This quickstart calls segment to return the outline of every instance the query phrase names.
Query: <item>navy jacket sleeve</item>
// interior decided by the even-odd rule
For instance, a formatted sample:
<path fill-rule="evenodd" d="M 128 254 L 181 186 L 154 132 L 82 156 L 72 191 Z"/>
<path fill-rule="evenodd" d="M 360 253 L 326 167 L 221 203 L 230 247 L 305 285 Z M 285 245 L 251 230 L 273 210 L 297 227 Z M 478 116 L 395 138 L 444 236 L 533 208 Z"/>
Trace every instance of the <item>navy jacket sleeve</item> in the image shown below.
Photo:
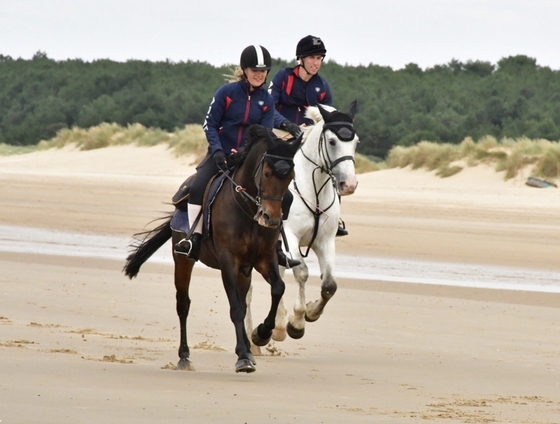
<path fill-rule="evenodd" d="M 225 98 L 225 86 L 222 86 L 215 94 L 209 107 L 203 126 L 209 146 L 210 151 L 212 154 L 219 150 L 223 150 L 219 137 L 219 133 L 223 116 L 224 115 L 226 103 Z"/>

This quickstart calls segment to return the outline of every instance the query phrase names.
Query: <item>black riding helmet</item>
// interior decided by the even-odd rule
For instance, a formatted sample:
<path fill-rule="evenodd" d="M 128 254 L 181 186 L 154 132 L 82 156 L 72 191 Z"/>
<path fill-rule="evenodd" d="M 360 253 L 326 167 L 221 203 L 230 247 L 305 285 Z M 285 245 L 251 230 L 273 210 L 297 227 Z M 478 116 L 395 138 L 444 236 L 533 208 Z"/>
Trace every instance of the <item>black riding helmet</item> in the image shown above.
<path fill-rule="evenodd" d="M 320 55 L 324 57 L 327 51 L 325 46 L 323 42 L 319 37 L 308 35 L 300 40 L 297 45 L 296 50 L 296 58 L 300 59 L 304 57 L 315 55 Z"/>
<path fill-rule="evenodd" d="M 241 69 L 250 68 L 255 71 L 262 70 L 270 70 L 272 65 L 271 56 L 267 49 L 262 46 L 258 45 L 251 45 L 246 47 L 241 54 L 240 61 L 240 65 Z"/>

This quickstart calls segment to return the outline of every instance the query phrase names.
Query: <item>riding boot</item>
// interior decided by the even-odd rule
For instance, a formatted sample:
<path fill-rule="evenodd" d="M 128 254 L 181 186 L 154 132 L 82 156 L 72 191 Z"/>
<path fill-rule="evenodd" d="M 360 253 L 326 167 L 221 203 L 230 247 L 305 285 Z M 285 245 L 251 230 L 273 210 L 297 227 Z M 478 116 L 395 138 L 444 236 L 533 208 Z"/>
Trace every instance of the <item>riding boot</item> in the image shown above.
<path fill-rule="evenodd" d="M 301 264 L 300 260 L 292 259 L 288 258 L 285 254 L 282 248 L 282 242 L 280 239 L 277 243 L 277 248 L 278 264 L 288 269 L 292 268 Z"/>
<path fill-rule="evenodd" d="M 199 233 L 193 233 L 189 239 L 184 238 L 176 244 L 175 243 L 174 249 L 175 253 L 179 254 L 184 255 L 196 261 L 199 259 L 200 252 L 201 248 L 202 235 Z"/>
<path fill-rule="evenodd" d="M 336 237 L 339 237 L 348 235 L 348 231 L 346 230 L 344 221 L 341 219 L 339 219 L 338 229 L 337 230 Z"/>

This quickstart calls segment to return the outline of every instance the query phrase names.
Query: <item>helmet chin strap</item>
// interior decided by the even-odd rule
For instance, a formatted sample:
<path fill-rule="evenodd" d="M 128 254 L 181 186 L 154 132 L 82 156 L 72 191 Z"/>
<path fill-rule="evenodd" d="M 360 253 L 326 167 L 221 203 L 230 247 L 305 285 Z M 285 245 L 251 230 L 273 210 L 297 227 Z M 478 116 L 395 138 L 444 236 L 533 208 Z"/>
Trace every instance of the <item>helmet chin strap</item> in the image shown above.
<path fill-rule="evenodd" d="M 301 58 L 300 61 L 300 67 L 305 70 L 306 74 L 310 77 L 309 78 L 313 77 L 313 73 L 312 75 L 307 69 L 304 64 L 303 58 Z"/>

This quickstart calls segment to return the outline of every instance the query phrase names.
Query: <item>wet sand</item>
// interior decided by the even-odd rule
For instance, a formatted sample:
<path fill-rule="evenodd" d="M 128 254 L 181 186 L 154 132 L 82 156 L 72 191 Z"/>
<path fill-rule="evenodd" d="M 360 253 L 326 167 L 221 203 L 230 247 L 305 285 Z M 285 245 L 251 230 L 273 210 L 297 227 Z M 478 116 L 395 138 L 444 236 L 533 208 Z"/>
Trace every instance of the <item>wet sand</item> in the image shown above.
<path fill-rule="evenodd" d="M 337 422 L 548 423 L 560 422 L 560 294 L 410 284 L 338 278 L 339 289 L 321 319 L 307 326 L 304 338 L 272 343 L 258 359 L 257 372 L 249 375 L 235 374 L 234 334 L 218 272 L 198 267 L 192 287 L 189 335 L 194 372 L 173 371 L 177 358 L 178 321 L 176 317 L 171 265 L 148 262 L 132 282 L 121 273 L 124 260 L 58 256 L 44 251 L 33 254 L 0 252 L 0 414 L 1 423 L 124 422 L 333 423 Z M 343 215 L 351 235 L 336 240 L 338 253 L 347 254 L 560 270 L 560 196 L 558 190 L 525 187 L 523 176 L 508 182 L 488 168 L 476 167 L 444 180 L 424 171 L 390 170 L 361 175 L 357 194 L 343 199 Z M 0 224 L 95 234 L 130 236 L 151 221 L 169 211 L 169 198 L 192 169 L 191 159 L 176 159 L 162 147 L 144 148 L 126 146 L 79 153 L 68 148 L 13 157 L 0 157 Z M 262 319 L 268 306 L 267 286 L 255 275 L 254 320 Z M 286 275 L 288 308 L 292 305 L 296 288 L 291 275 Z M 319 296 L 319 280 L 314 277 L 307 289 L 309 301 Z"/>

